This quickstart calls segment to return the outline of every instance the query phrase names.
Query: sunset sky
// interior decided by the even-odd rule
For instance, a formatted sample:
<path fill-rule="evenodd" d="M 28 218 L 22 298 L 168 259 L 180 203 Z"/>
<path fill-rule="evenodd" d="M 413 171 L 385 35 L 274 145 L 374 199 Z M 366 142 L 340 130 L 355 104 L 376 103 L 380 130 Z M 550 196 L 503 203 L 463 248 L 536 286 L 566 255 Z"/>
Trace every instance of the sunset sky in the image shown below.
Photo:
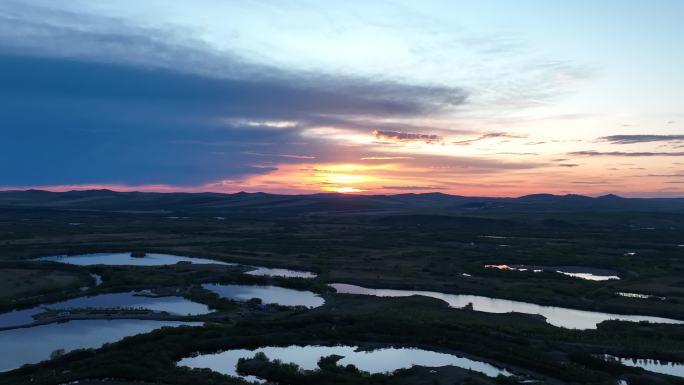
<path fill-rule="evenodd" d="M 515 196 L 533 193 L 614 194 L 651 197 L 684 196 L 684 1 L 509 1 L 329 1 L 3 0 L 0 4 L 0 189 L 37 188 L 60 190 L 91 188 L 151 191 L 261 191 L 277 193 L 342 192 L 372 194 L 439 192 L 462 195 Z"/>

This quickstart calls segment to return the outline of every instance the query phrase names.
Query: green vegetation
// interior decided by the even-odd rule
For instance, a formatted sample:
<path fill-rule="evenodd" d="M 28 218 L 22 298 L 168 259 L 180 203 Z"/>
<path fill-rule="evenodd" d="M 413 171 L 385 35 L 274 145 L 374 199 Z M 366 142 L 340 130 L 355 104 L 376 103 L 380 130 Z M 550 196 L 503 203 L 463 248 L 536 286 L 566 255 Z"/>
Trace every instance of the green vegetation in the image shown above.
<path fill-rule="evenodd" d="M 54 355 L 51 360 L 0 375 L 0 384 L 59 384 L 77 380 L 107 379 L 104 384 L 125 385 L 141 381 L 151 384 L 237 384 L 240 380 L 206 370 L 194 370 L 174 365 L 179 359 L 198 352 L 210 353 L 226 349 L 295 344 L 356 344 L 370 348 L 380 346 L 411 346 L 466 355 L 511 369 L 522 378 L 534 378 L 549 384 L 611 384 L 625 378 L 631 384 L 681 384 L 683 380 L 597 359 L 598 354 L 684 361 L 684 328 L 680 325 L 659 325 L 606 321 L 596 330 L 575 331 L 550 326 L 538 317 L 519 314 L 492 314 L 448 308 L 443 302 L 426 298 L 380 298 L 334 294 L 326 285 L 334 281 L 370 287 L 427 290 L 461 294 L 477 294 L 573 308 L 684 319 L 684 247 L 684 212 L 676 210 L 593 211 L 569 210 L 400 209 L 387 210 L 301 211 L 297 210 L 220 212 L 226 220 L 216 220 L 214 211 L 135 212 L 16 208 L 0 209 L 0 310 L 24 308 L 83 295 L 80 287 L 89 286 L 88 294 L 148 289 L 163 295 L 180 295 L 213 308 L 215 313 L 187 319 L 206 321 L 205 327 L 167 328 L 95 349 Z M 418 367 L 384 375 L 371 375 L 337 365 L 333 357 L 322 361 L 318 371 L 302 372 L 291 366 L 257 357 L 241 363 L 241 371 L 290 384 L 482 384 L 513 383 L 514 379 L 494 379 L 456 368 L 441 368 L 437 373 Z M 160 253 L 195 256 L 245 264 L 313 271 L 319 275 L 314 279 L 245 276 L 246 266 L 177 264 L 170 266 L 77 266 L 30 260 L 40 256 L 91 252 Z M 311 310 L 260 305 L 258 300 L 237 304 L 202 288 L 203 283 L 276 285 L 319 293 L 326 298 L 325 306 Z M 554 273 L 511 272 L 484 268 L 484 264 L 533 264 L 583 266 L 617 270 L 620 281 L 591 282 Z M 621 297 L 616 292 L 632 292 L 663 296 L 666 300 Z M 91 273 L 102 275 L 103 284 L 94 288 Z M 87 316 L 102 317 L 104 312 L 91 311 Z"/>
<path fill-rule="evenodd" d="M 304 312 L 282 312 L 269 316 L 246 317 L 231 325 L 211 323 L 204 327 L 167 328 L 145 335 L 132 337 L 98 350 L 69 353 L 57 360 L 24 368 L 0 378 L 0 383 L 22 383 L 30 376 L 38 384 L 65 382 L 79 378 L 111 378 L 126 373 L 126 378 L 175 384 L 193 383 L 226 384 L 235 383 L 231 378 L 202 370 L 193 370 L 173 365 L 177 360 L 196 352 L 213 352 L 225 349 L 258 347 L 268 345 L 286 346 L 291 344 L 336 343 L 356 344 L 369 347 L 384 346 L 413 346 L 448 352 L 460 352 L 511 368 L 518 374 L 544 379 L 549 383 L 614 384 L 617 376 L 652 379 L 660 377 L 641 370 L 587 359 L 590 355 L 607 349 L 634 349 L 668 351 L 675 355 L 682 349 L 684 331 L 673 325 L 644 325 L 628 323 L 610 323 L 595 331 L 574 331 L 555 328 L 521 315 L 497 315 L 449 309 L 439 301 L 421 298 L 383 299 L 351 296 L 333 300 L 326 307 Z M 472 373 L 467 376 L 484 381 L 488 378 Z M 677 379 L 663 379 L 664 383 L 678 384 Z"/>
<path fill-rule="evenodd" d="M 1 268 L 0 275 L 3 279 L 0 280 L 0 300 L 5 301 L 18 298 L 29 297 L 42 294 L 50 291 L 64 289 L 75 288 L 84 283 L 82 276 L 75 272 L 64 271 L 26 268 Z"/>
<path fill-rule="evenodd" d="M 92 279 L 85 270 L 70 266 L 47 266 L 43 264 L 0 260 L 0 312 L 8 311 L 16 308 L 31 307 L 41 303 L 50 302 L 83 294 L 80 288 L 92 285 Z"/>

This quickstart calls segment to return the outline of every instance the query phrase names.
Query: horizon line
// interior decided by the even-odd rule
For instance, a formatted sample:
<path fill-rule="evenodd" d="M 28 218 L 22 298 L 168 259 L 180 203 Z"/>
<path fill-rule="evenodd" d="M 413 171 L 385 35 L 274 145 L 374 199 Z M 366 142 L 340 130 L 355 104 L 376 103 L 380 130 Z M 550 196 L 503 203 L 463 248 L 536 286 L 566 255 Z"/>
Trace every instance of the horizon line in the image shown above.
<path fill-rule="evenodd" d="M 623 199 L 684 199 L 684 196 L 665 197 L 651 196 L 625 196 L 618 193 L 588 194 L 571 193 L 559 194 L 541 192 L 514 196 L 459 195 L 436 191 L 393 193 L 387 193 L 383 194 L 379 193 L 345 192 L 326 191 L 307 193 L 281 193 L 261 191 L 245 191 L 243 190 L 235 192 L 201 191 L 185 191 L 181 189 L 174 191 L 170 190 L 160 191 L 129 190 L 127 189 L 120 190 L 109 188 L 85 188 L 81 189 L 75 188 L 66 190 L 43 188 L 8 188 L 0 187 L 0 193 L 11 192 L 29 192 L 33 191 L 52 193 L 89 192 L 105 191 L 124 194 L 129 193 L 156 194 L 209 194 L 226 195 L 249 194 L 261 194 L 277 196 L 309 196 L 313 195 L 348 196 L 370 197 L 377 196 L 421 195 L 436 194 L 452 197 L 496 199 L 516 199 L 533 196 L 543 196 L 566 197 L 573 196 L 590 198 L 594 199 L 604 197 L 613 197 Z"/>

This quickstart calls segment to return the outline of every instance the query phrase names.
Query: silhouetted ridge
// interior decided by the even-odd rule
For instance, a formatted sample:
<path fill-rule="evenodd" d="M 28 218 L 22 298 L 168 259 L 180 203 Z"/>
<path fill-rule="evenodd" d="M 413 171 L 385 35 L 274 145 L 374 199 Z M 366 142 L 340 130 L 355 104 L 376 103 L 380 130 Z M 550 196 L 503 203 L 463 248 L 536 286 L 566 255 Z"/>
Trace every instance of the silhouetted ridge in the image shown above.
<path fill-rule="evenodd" d="M 39 190 L 0 191 L 0 208 L 45 208 L 67 210 L 177 212 L 213 215 L 224 213 L 255 212 L 265 215 L 294 215 L 317 212 L 412 212 L 429 215 L 440 214 L 466 213 L 470 215 L 479 211 L 526 211 L 535 212 L 554 211 L 649 210 L 660 209 L 684 211 L 684 198 L 625 198 L 610 194 L 595 198 L 573 194 L 564 195 L 542 194 L 533 194 L 515 198 L 473 197 L 450 195 L 438 192 L 426 193 L 411 193 L 391 195 L 353 195 L 334 193 L 322 193 L 303 195 L 282 195 L 259 192 L 251 193 L 242 191 L 234 194 L 210 193 L 172 193 L 118 192 L 104 189 L 61 192 L 51 192 Z"/>

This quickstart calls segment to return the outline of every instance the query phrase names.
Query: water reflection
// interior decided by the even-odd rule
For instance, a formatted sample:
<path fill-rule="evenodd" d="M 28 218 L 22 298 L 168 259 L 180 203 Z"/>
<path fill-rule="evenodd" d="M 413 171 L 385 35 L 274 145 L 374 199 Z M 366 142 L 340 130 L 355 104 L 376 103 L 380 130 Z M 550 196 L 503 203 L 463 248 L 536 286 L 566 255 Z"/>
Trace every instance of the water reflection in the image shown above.
<path fill-rule="evenodd" d="M 80 308 L 107 309 L 143 309 L 180 315 L 197 315 L 210 313 L 210 309 L 204 304 L 193 302 L 184 298 L 175 296 L 155 297 L 138 295 L 132 291 L 128 293 L 115 293 L 81 297 L 64 301 L 41 305 L 30 309 L 20 310 L 0 314 L 0 327 L 11 327 L 25 325 L 34 322 L 34 316 L 51 309 L 65 310 Z"/>
<path fill-rule="evenodd" d="M 38 326 L 34 327 L 0 331 L 0 372 L 15 369 L 27 363 L 35 363 L 48 359 L 53 351 L 63 348 L 65 352 L 83 348 L 97 348 L 103 344 L 117 341 L 125 337 L 142 333 L 146 333 L 164 326 L 176 327 L 182 325 L 189 325 L 198 326 L 202 323 L 193 323 L 170 321 L 133 320 L 82 320 Z"/>
<path fill-rule="evenodd" d="M 246 272 L 245 274 L 257 276 L 272 276 L 276 277 L 297 278 L 315 278 L 317 275 L 311 272 L 305 271 L 300 271 L 285 269 L 276 268 L 256 267 L 257 269 Z"/>
<path fill-rule="evenodd" d="M 246 301 L 255 298 L 260 298 L 264 304 L 277 304 L 287 306 L 304 306 L 310 308 L 321 306 L 325 303 L 324 299 L 312 292 L 296 290 L 274 286 L 238 285 L 204 284 L 203 287 L 218 294 L 222 297 L 242 301 Z"/>
<path fill-rule="evenodd" d="M 94 279 L 95 285 L 96 287 L 101 285 L 103 281 L 101 276 L 97 274 L 91 273 L 90 276 Z"/>
<path fill-rule="evenodd" d="M 384 348 L 367 351 L 359 351 L 356 346 L 290 346 L 286 347 L 265 347 L 253 350 L 242 349 L 230 350 L 214 354 L 208 354 L 185 358 L 177 364 L 194 368 L 208 368 L 224 374 L 241 377 L 236 371 L 237 362 L 241 358 L 251 358 L 258 352 L 263 352 L 271 360 L 277 359 L 285 363 L 293 363 L 306 370 L 316 370 L 318 360 L 322 357 L 333 355 L 344 356 L 337 365 L 345 366 L 351 364 L 363 371 L 374 373 L 392 372 L 401 368 L 409 368 L 414 365 L 431 367 L 454 366 L 475 371 L 494 378 L 499 375 L 510 376 L 510 372 L 487 363 L 453 355 L 414 348 Z M 246 380 L 255 380 L 250 376 Z"/>
<path fill-rule="evenodd" d="M 575 266 L 554 266 L 532 265 L 511 265 L 505 264 L 497 265 L 490 264 L 483 266 L 486 268 L 493 268 L 501 270 L 524 271 L 538 272 L 547 271 L 554 272 L 586 280 L 598 281 L 619 280 L 620 278 L 615 271 L 610 270 Z"/>
<path fill-rule="evenodd" d="M 94 287 L 100 286 L 102 283 L 103 282 L 101 277 L 100 275 L 91 273 L 90 276 L 94 281 Z M 81 291 L 87 291 L 91 289 L 91 287 L 89 286 L 85 286 L 80 288 Z"/>
<path fill-rule="evenodd" d="M 684 363 L 673 362 L 650 359 L 622 358 L 609 355 L 604 355 L 604 358 L 608 360 L 616 360 L 625 365 L 629 366 L 642 368 L 649 371 L 664 374 L 680 377 L 684 377 Z"/>
<path fill-rule="evenodd" d="M 514 312 L 544 316 L 549 324 L 561 327 L 575 329 L 595 329 L 598 323 L 608 320 L 637 321 L 645 321 L 657 323 L 682 324 L 684 321 L 657 317 L 633 315 L 622 315 L 588 311 L 549 306 L 544 306 L 530 303 L 472 295 L 447 294 L 438 292 L 383 289 L 371 289 L 353 285 L 337 283 L 331 285 L 338 293 L 349 294 L 370 295 L 380 297 L 406 297 L 416 295 L 439 299 L 446 302 L 452 307 L 462 308 L 472 303 L 473 310 L 491 313 L 505 313 Z"/>
<path fill-rule="evenodd" d="M 665 297 L 652 295 L 636 293 L 626 292 L 617 292 L 616 294 L 620 296 L 630 298 L 647 299 L 651 299 L 666 300 L 667 298 Z"/>
<path fill-rule="evenodd" d="M 213 264 L 233 266 L 237 264 L 232 263 L 228 263 L 216 260 L 201 258 L 152 253 L 147 254 L 143 257 L 132 257 L 130 253 L 94 253 L 92 254 L 87 254 L 71 256 L 62 255 L 37 258 L 40 261 L 50 261 L 69 264 L 82 266 L 99 265 L 138 266 L 153 266 L 172 265 L 181 262 L 196 264 Z"/>

